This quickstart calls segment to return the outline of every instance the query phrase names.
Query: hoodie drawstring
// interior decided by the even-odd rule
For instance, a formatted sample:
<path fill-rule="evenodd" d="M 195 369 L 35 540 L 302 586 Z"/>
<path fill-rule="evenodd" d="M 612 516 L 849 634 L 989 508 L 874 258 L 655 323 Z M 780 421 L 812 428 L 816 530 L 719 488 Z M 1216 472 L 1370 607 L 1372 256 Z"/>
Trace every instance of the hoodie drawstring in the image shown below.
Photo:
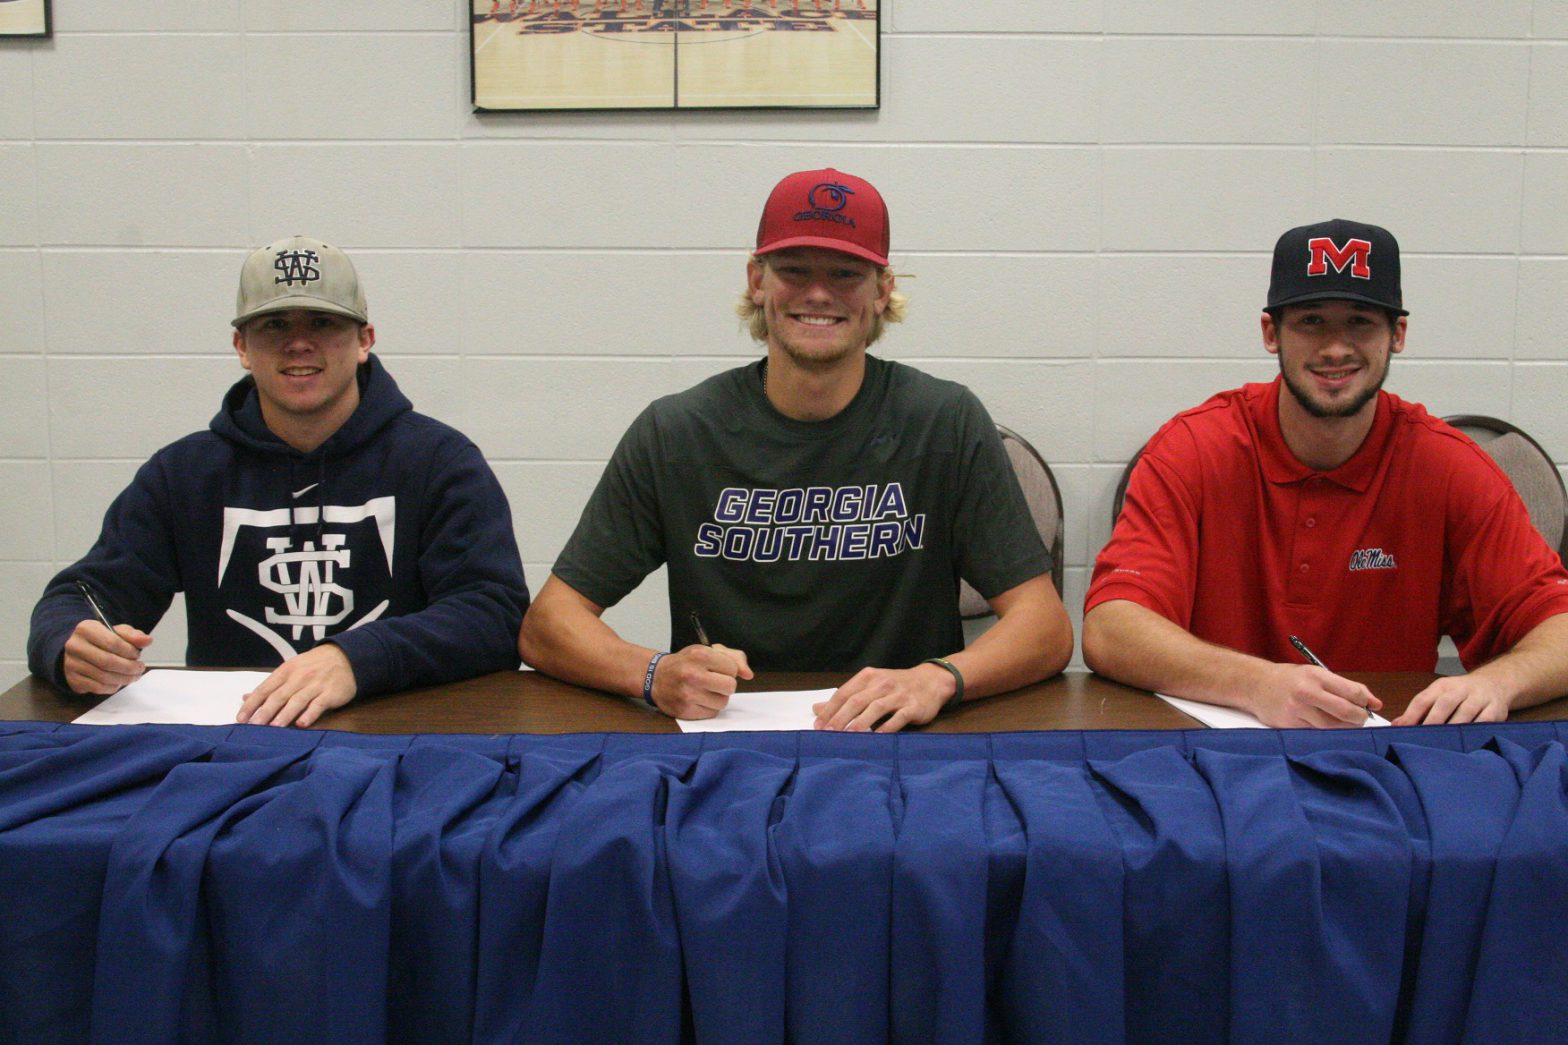
<path fill-rule="evenodd" d="M 325 509 L 326 454 L 322 454 L 317 457 L 316 482 L 312 484 L 316 509 L 316 517 L 313 537 L 317 548 L 322 547 Z M 289 508 L 289 537 L 291 547 L 299 548 L 301 538 L 300 511 L 296 504 Z M 289 485 L 292 490 L 299 486 L 301 458 L 295 457 L 289 463 Z"/>
<path fill-rule="evenodd" d="M 317 548 L 323 547 L 323 538 L 325 501 L 324 488 L 326 476 L 326 456 L 323 452 L 318 459 L 317 481 L 315 485 L 317 513 L 316 531 L 315 535 Z"/>

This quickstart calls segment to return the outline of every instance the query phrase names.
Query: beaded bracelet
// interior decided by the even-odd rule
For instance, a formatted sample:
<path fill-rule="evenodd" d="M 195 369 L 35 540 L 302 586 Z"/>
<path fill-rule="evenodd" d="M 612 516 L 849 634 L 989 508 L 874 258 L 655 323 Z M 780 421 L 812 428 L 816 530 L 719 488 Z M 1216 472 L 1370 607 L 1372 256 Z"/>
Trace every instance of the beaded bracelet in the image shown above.
<path fill-rule="evenodd" d="M 949 661 L 942 657 L 927 658 L 922 663 L 934 664 L 947 670 L 954 678 L 956 685 L 955 692 L 945 706 L 952 706 L 962 702 L 965 686 L 964 679 L 959 669 Z"/>
<path fill-rule="evenodd" d="M 655 652 L 652 657 L 646 669 L 643 687 L 643 699 L 649 706 L 657 707 L 652 697 L 654 675 L 658 663 L 667 654 L 663 652 Z"/>

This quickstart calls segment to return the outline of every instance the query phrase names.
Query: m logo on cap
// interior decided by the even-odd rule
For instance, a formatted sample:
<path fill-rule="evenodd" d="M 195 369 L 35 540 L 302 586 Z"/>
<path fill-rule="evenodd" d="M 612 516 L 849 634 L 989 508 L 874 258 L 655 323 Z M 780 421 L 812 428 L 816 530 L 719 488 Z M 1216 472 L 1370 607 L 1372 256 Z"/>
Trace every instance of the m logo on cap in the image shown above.
<path fill-rule="evenodd" d="M 1349 265 L 1351 277 L 1371 280 L 1369 261 L 1371 242 L 1363 239 L 1349 239 L 1343 247 L 1336 245 L 1332 239 L 1327 237 L 1318 237 L 1307 241 L 1311 257 L 1307 272 L 1309 276 L 1327 275 L 1330 264 L 1337 273 L 1343 274 Z"/>
<path fill-rule="evenodd" d="M 321 278 L 320 272 L 314 263 L 319 260 L 316 251 L 279 251 L 273 266 L 281 275 L 275 278 L 274 284 L 292 285 L 297 282 L 303 285 Z"/>
<path fill-rule="evenodd" d="M 810 209 L 796 213 L 794 217 L 794 221 L 817 220 L 829 220 L 855 228 L 854 219 L 838 213 L 847 205 L 849 196 L 854 194 L 854 190 L 843 184 L 825 182 L 817 185 L 808 191 L 807 201 Z"/>

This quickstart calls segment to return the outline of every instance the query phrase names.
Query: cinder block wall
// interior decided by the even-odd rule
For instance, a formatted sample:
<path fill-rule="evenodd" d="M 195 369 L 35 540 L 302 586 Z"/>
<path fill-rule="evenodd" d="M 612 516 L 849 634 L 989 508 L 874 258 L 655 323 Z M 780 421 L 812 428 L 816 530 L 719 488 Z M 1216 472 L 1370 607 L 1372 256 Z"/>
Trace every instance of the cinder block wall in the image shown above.
<path fill-rule="evenodd" d="M 1342 215 L 1387 224 L 1404 244 L 1412 336 L 1389 387 L 1442 413 L 1483 411 L 1516 421 L 1568 461 L 1568 1 L 1231 0 L 884 0 L 881 111 L 474 116 L 468 106 L 468 9 L 464 0 L 230 0 L 57 3 L 52 41 L 0 41 L 0 574 L 0 685 L 22 677 L 27 613 L 52 570 L 86 550 L 109 501 L 153 449 L 205 423 L 238 370 L 226 326 L 245 249 L 295 231 L 345 244 L 366 278 L 381 354 L 420 408 L 465 429 L 489 455 L 509 492 L 531 584 L 540 585 L 625 422 L 651 397 L 756 356 L 729 311 L 763 194 L 786 171 L 831 164 L 871 178 L 891 201 L 895 259 L 913 306 L 881 351 L 971 384 L 999 419 L 1031 439 L 1058 471 L 1067 507 L 1067 600 L 1076 617 L 1122 463 L 1163 419 L 1218 389 L 1272 373 L 1256 331 L 1273 239 L 1288 225 Z M 667 640 L 661 576 L 609 615 L 627 635 L 653 645 Z M 157 660 L 180 660 L 184 621 L 177 610 L 158 631 Z"/>

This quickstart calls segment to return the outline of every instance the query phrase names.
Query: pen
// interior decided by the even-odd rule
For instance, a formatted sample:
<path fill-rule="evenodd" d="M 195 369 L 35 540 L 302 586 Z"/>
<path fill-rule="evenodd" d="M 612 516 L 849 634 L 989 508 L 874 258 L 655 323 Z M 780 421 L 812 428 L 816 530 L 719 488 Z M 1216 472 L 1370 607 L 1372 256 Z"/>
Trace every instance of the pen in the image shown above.
<path fill-rule="evenodd" d="M 83 581 L 77 580 L 75 584 L 90 608 L 95 618 L 101 623 L 113 634 L 114 628 L 101 606 L 90 586 Z"/>
<path fill-rule="evenodd" d="M 697 612 L 694 609 L 690 614 L 690 621 L 694 629 L 696 637 L 699 643 L 705 646 L 711 646 L 712 644 L 704 628 Z"/>
<path fill-rule="evenodd" d="M 1313 665 L 1328 670 L 1325 665 L 1304 643 L 1300 638 L 1295 635 L 1289 635 L 1289 641 L 1306 660 Z"/>

